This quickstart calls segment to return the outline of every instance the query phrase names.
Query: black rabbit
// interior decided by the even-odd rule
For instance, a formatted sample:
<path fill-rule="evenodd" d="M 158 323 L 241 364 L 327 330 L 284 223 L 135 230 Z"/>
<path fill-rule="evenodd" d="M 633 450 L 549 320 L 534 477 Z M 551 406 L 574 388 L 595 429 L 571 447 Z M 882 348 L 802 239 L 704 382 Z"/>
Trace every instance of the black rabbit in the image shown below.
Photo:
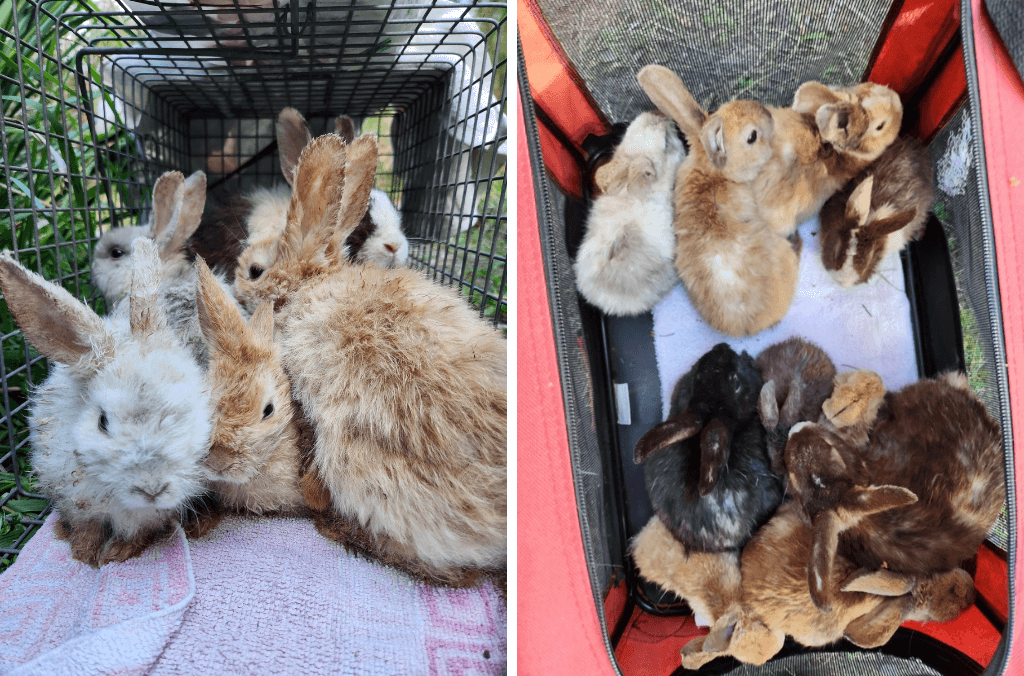
<path fill-rule="evenodd" d="M 700 358 L 693 368 L 681 378 L 675 389 L 668 419 L 653 428 L 638 441 L 635 450 L 635 462 L 644 462 L 645 485 L 654 510 L 669 529 L 690 551 L 712 552 L 739 549 L 775 511 L 784 496 L 781 477 L 772 472 L 766 448 L 766 434 L 758 415 L 758 400 L 763 384 L 760 371 L 748 353 L 738 354 L 722 342 Z"/>

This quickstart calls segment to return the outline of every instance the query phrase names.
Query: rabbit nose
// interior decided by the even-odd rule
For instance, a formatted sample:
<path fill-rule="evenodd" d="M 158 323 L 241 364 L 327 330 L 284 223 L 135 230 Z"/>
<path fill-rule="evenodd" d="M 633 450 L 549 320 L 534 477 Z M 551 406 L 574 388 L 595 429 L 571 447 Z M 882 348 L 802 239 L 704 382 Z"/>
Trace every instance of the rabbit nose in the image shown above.
<path fill-rule="evenodd" d="M 838 128 L 844 130 L 847 128 L 849 121 L 849 113 L 844 110 L 837 113 L 837 124 Z"/>
<path fill-rule="evenodd" d="M 397 250 L 397 246 L 393 244 L 389 243 L 385 243 L 387 244 L 384 244 L 385 249 L 392 253 L 393 255 Z"/>
<path fill-rule="evenodd" d="M 165 483 L 157 488 L 148 487 L 144 488 L 136 486 L 132 490 L 133 493 L 139 494 L 146 498 L 149 502 L 153 502 L 169 488 L 169 484 Z"/>

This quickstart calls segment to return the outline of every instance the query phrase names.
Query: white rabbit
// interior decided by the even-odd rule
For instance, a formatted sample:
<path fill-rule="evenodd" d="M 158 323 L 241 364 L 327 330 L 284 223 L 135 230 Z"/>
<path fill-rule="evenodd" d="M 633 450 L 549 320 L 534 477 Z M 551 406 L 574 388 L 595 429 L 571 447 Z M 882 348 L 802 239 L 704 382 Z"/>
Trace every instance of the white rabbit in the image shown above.
<path fill-rule="evenodd" d="M 208 451 L 211 426 L 209 395 L 202 371 L 167 325 L 167 316 L 157 297 L 161 266 L 154 243 L 145 238 L 135 241 L 131 285 L 127 302 L 116 312 L 103 319 L 61 287 L 52 284 L 18 264 L 8 251 L 0 256 L 0 282 L 8 307 L 30 344 L 55 363 L 46 381 L 34 392 L 30 423 L 32 459 L 41 490 L 50 495 L 60 516 L 56 537 L 70 541 L 72 557 L 94 566 L 137 556 L 149 545 L 170 533 L 191 499 L 204 492 L 207 475 L 202 463 Z"/>
<path fill-rule="evenodd" d="M 660 113 L 642 113 L 630 125 L 610 161 L 596 172 L 595 180 L 602 193 L 592 204 L 585 235 L 574 265 L 578 289 L 586 299 L 606 313 L 614 315 L 633 315 L 648 311 L 679 282 L 674 265 L 675 236 L 673 230 L 673 190 L 676 172 L 683 158 L 683 147 L 673 123 Z"/>

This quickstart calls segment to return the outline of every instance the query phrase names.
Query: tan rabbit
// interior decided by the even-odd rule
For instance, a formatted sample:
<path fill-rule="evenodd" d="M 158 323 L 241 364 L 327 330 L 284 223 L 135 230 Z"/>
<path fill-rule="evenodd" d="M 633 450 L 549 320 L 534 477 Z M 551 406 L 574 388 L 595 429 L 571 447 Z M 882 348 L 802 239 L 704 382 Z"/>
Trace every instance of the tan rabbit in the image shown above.
<path fill-rule="evenodd" d="M 836 281 L 843 286 L 864 283 L 872 276 L 881 260 L 890 254 L 896 252 L 921 235 L 933 198 L 932 166 L 928 151 L 918 140 L 911 137 L 900 137 L 873 163 L 827 201 L 821 211 L 821 249 L 822 263 Z"/>
<path fill-rule="evenodd" d="M 741 557 L 742 599 L 717 618 L 708 635 L 692 640 L 681 650 L 682 666 L 694 670 L 716 657 L 730 655 L 743 662 L 758 665 L 763 664 L 781 649 L 787 635 L 809 647 L 826 645 L 845 638 L 859 646 L 869 648 L 885 644 L 904 621 L 950 621 L 972 604 L 974 596 L 973 580 L 961 569 L 919 578 L 882 571 L 871 573 L 858 573 L 854 564 L 841 559 L 824 584 L 832 589 L 837 602 L 831 609 L 821 610 L 813 603 L 805 574 L 812 547 L 812 531 L 803 521 L 798 504 L 790 502 L 783 505 L 772 519 L 748 544 Z M 865 503 L 851 503 L 851 519 L 900 503 L 904 498 L 898 494 L 885 497 L 878 493 Z"/>
<path fill-rule="evenodd" d="M 506 345 L 500 334 L 485 322 L 453 291 L 432 282 L 416 271 L 351 264 L 343 254 L 343 242 L 365 213 L 377 164 L 376 138 L 363 135 L 348 148 L 341 138 L 332 134 L 313 139 L 304 149 L 298 163 L 287 225 L 265 269 L 253 277 L 243 263 L 235 274 L 239 297 L 249 304 L 273 302 L 282 345 L 282 362 L 291 379 L 293 392 L 315 432 L 313 469 L 329 495 L 331 508 L 339 519 L 357 523 L 371 537 L 390 540 L 409 559 L 419 561 L 437 582 L 466 583 L 466 571 L 504 568 L 506 555 Z"/>
<path fill-rule="evenodd" d="M 787 236 L 795 232 L 797 226 L 819 212 L 827 199 L 880 156 L 896 138 L 902 118 L 902 105 L 896 93 L 886 87 L 872 83 L 862 83 L 854 87 L 831 89 L 817 82 L 806 82 L 798 89 L 791 108 L 770 108 L 776 131 L 772 138 L 773 155 L 755 182 L 755 195 L 761 215 L 775 232 Z"/>
<path fill-rule="evenodd" d="M 753 101 L 731 101 L 708 117 L 675 74 L 662 66 L 648 65 L 637 74 L 642 87 L 659 109 L 671 117 L 688 138 L 691 151 L 678 170 L 675 191 L 676 269 L 697 311 L 715 329 L 733 336 L 753 335 L 775 324 L 786 314 L 797 286 L 799 257 L 789 241 L 766 226 L 755 205 L 753 182 L 772 157 L 773 120 L 768 109 Z"/>

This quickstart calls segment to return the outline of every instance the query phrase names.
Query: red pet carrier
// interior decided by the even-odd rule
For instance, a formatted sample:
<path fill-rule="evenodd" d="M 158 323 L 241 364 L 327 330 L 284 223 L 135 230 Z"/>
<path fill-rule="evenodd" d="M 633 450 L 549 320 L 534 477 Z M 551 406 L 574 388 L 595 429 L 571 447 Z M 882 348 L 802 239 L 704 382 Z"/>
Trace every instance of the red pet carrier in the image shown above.
<path fill-rule="evenodd" d="M 843 673 L 872 674 L 1024 674 L 1018 625 L 1016 505 L 1014 434 L 1024 423 L 1024 296 L 1021 282 L 1024 263 L 1024 156 L 1019 153 L 1024 137 L 1019 121 L 1024 113 L 1024 40 L 1019 6 L 998 0 L 793 3 L 683 0 L 662 3 L 542 0 L 519 0 L 518 233 L 520 312 L 518 362 L 518 664 L 523 674 Z M 653 106 L 637 85 L 635 72 L 651 62 L 676 71 L 701 105 L 710 110 L 735 97 L 784 106 L 803 80 L 845 85 L 866 79 L 896 89 L 904 105 L 903 131 L 927 143 L 936 176 L 936 201 L 925 235 L 900 255 L 918 378 L 955 368 L 966 370 L 975 391 L 1002 428 L 1007 484 L 1007 509 L 966 569 L 974 576 L 976 603 L 950 623 L 904 624 L 884 647 L 866 652 L 847 642 L 812 650 L 790 642 L 762 668 L 718 658 L 693 673 L 680 666 L 680 647 L 703 633 L 685 605 L 640 580 L 628 552 L 629 542 L 651 513 L 632 455 L 637 438 L 662 418 L 661 392 L 673 383 L 659 383 L 651 314 L 623 319 L 604 315 L 576 293 L 572 262 L 583 235 L 593 165 L 614 146 L 626 122 Z M 630 417 L 622 416 L 624 384 L 628 385 Z"/>

